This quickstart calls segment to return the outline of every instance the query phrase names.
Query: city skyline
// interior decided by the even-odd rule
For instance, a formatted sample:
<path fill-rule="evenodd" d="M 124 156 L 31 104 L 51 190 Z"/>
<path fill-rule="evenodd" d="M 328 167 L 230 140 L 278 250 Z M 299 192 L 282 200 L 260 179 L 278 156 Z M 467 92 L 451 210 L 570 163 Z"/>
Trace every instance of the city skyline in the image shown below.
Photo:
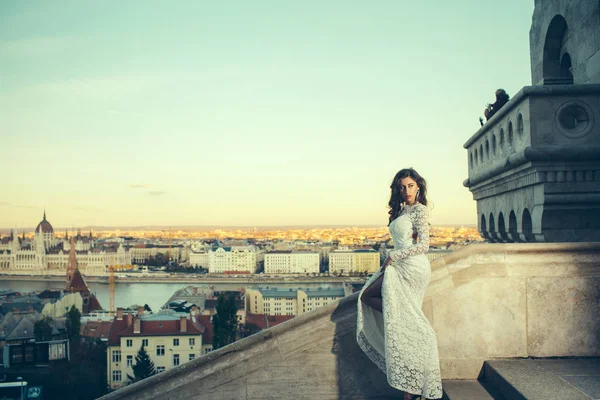
<path fill-rule="evenodd" d="M 476 223 L 475 201 L 462 183 L 467 176 L 467 155 L 462 146 L 479 127 L 477 120 L 499 86 L 512 96 L 530 81 L 528 35 L 534 3 L 512 0 L 502 4 L 458 2 L 432 5 L 384 2 L 374 6 L 331 2 L 319 5 L 260 2 L 238 6 L 184 2 L 174 6 L 159 2 L 95 3 L 60 1 L 30 7 L 19 3 L 0 4 L 0 154 L 6 171 L 0 203 L 0 228 L 34 227 L 45 209 L 54 226 L 219 226 L 223 227 L 304 226 L 386 226 L 390 180 L 400 168 L 414 166 L 428 181 L 432 225 L 472 225 Z"/>

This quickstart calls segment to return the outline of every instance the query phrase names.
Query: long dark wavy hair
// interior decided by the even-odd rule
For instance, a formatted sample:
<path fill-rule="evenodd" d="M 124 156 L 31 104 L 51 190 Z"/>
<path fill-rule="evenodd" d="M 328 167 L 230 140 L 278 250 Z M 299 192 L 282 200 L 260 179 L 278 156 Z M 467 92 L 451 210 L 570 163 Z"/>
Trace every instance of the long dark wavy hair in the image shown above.
<path fill-rule="evenodd" d="M 401 210 L 401 206 L 403 202 L 399 186 L 402 179 L 409 177 L 413 179 L 417 184 L 419 188 L 419 193 L 415 201 L 427 206 L 427 188 L 425 179 L 421 176 L 412 168 L 407 168 L 399 171 L 395 176 L 390 186 L 391 190 L 391 196 L 388 204 L 389 208 L 389 223 L 390 223 L 397 218 Z"/>

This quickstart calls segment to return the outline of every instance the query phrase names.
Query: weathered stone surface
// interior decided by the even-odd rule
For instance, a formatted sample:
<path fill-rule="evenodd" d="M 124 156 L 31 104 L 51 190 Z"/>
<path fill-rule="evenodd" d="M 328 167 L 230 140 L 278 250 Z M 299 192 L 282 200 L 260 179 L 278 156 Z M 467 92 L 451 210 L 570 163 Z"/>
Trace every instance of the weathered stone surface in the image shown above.
<path fill-rule="evenodd" d="M 478 381 L 472 380 L 447 380 L 443 383 L 445 395 L 445 399 L 450 400 L 493 400 L 493 398 L 483 387 Z"/>
<path fill-rule="evenodd" d="M 528 345 L 528 353 L 533 356 L 540 357 L 557 356 L 600 355 L 600 277 L 594 277 L 529 278 L 527 284 Z"/>
<path fill-rule="evenodd" d="M 472 380 L 477 378 L 482 368 L 483 364 L 486 359 L 482 358 L 459 358 L 455 359 L 444 356 L 440 358 L 440 367 L 443 372 L 442 373 L 444 379 Z"/>
<path fill-rule="evenodd" d="M 498 357 L 519 356 L 526 356 L 526 287 L 524 281 L 511 278 L 474 278 L 468 283 L 457 287 L 450 293 L 433 299 L 433 310 L 434 328 L 438 336 L 438 345 L 441 359 L 469 358 L 486 359 Z"/>
<path fill-rule="evenodd" d="M 533 360 L 495 360 L 491 361 L 486 361 L 485 380 L 493 380 L 495 386 L 505 392 L 512 391 L 519 394 L 519 397 L 513 396 L 507 398 L 521 398 L 531 400 L 566 399 L 581 400 L 590 400 L 590 397 L 572 385 L 559 378 L 556 374 L 544 368 Z"/>

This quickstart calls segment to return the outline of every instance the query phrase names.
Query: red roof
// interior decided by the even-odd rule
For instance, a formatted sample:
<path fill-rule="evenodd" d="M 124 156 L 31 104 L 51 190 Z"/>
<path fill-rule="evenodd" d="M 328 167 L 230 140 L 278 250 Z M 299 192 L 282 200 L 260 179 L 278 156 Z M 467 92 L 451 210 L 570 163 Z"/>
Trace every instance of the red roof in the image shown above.
<path fill-rule="evenodd" d="M 76 268 L 72 277 L 68 288 L 66 289 L 69 291 L 78 292 L 80 293 L 85 292 L 89 292 L 89 289 L 82 276 L 78 268 Z"/>
<path fill-rule="evenodd" d="M 204 328 L 204 330 L 202 334 L 202 343 L 205 344 L 212 344 L 213 342 L 213 325 L 211 320 L 212 316 L 208 315 L 198 315 L 197 317 L 199 322 Z"/>
<path fill-rule="evenodd" d="M 87 314 L 93 311 L 102 309 L 102 307 L 95 295 L 90 292 L 78 268 L 76 268 L 74 272 L 68 287 L 67 286 L 67 291 L 72 292 L 78 292 L 84 300 L 83 309 L 83 314 Z"/>
<path fill-rule="evenodd" d="M 124 315 L 123 319 L 119 320 L 115 317 L 112 323 L 109 335 L 108 344 L 110 346 L 116 346 L 120 345 L 120 334 L 127 326 L 127 317 Z"/>
<path fill-rule="evenodd" d="M 256 314 L 246 313 L 246 325 L 251 324 L 256 326 L 262 330 L 272 327 L 289 320 L 295 317 L 292 315 L 279 315 L 273 316 L 260 314 Z"/>
<path fill-rule="evenodd" d="M 82 337 L 91 338 L 95 338 L 108 339 L 113 321 L 89 321 L 85 324 L 82 324 L 80 332 Z"/>
<path fill-rule="evenodd" d="M 46 215 L 44 211 L 44 213 L 43 220 L 40 222 L 36 228 L 35 232 L 38 233 L 42 232 L 43 233 L 53 233 L 54 231 L 52 226 L 46 219 Z"/>
<path fill-rule="evenodd" d="M 109 345 L 119 345 L 120 337 L 141 336 L 173 336 L 202 335 L 202 331 L 188 319 L 186 332 L 180 332 L 180 320 L 147 321 L 141 320 L 140 323 L 140 333 L 133 334 L 134 323 L 127 327 L 127 317 L 125 314 L 122 321 L 120 321 L 115 318 L 109 340 Z"/>

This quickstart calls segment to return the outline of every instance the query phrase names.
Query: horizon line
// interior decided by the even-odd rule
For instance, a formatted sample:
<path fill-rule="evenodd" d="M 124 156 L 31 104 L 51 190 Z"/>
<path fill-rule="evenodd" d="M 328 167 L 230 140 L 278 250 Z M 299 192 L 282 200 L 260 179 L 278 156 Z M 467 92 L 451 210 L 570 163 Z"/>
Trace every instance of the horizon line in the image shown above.
<path fill-rule="evenodd" d="M 163 228 L 159 230 L 188 229 L 234 229 L 238 229 L 293 228 L 345 228 L 349 227 L 366 228 L 383 228 L 387 225 L 365 224 L 328 224 L 316 225 L 304 224 L 302 225 L 143 225 L 121 226 L 95 226 L 67 227 L 59 227 L 54 229 L 54 231 L 63 230 L 87 229 L 108 230 L 113 230 L 117 229 L 122 230 L 144 229 L 155 228 Z M 452 226 L 477 227 L 476 223 L 448 223 L 444 224 L 429 224 L 432 226 Z M 26 230 L 35 231 L 36 227 L 26 227 L 24 228 L 0 228 L 0 232 L 5 232 L 10 233 L 11 230 L 16 229 L 18 231 Z"/>

